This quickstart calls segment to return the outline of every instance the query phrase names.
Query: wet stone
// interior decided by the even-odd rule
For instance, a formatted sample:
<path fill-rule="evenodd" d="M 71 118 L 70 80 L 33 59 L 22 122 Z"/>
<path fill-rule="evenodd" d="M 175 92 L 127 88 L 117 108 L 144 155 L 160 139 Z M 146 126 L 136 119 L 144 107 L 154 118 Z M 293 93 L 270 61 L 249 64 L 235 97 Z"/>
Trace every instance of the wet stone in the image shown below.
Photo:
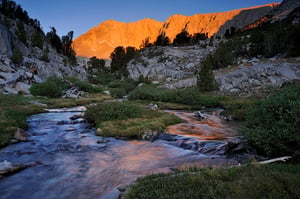
<path fill-rule="evenodd" d="M 97 142 L 97 144 L 101 144 L 109 142 L 110 141 L 103 138 L 99 138 L 101 139 L 97 140 L 96 144 Z"/>
<path fill-rule="evenodd" d="M 74 115 L 70 117 L 70 120 L 75 120 L 81 118 L 81 115 Z"/>
<path fill-rule="evenodd" d="M 177 139 L 175 135 L 167 134 L 169 133 L 163 133 L 165 134 L 161 134 L 158 136 L 158 140 L 159 139 L 167 141 L 176 141 Z"/>

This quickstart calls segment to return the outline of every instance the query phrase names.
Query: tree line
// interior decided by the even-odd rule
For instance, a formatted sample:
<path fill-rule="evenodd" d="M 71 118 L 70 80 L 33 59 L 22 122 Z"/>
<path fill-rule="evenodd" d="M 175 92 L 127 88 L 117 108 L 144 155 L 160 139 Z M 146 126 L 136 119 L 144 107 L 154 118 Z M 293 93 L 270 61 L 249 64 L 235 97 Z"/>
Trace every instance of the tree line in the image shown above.
<path fill-rule="evenodd" d="M 45 34 L 42 29 L 39 20 L 30 18 L 26 10 L 23 10 L 23 8 L 13 0 L 2 0 L 0 3 L 0 12 L 4 13 L 5 19 L 3 20 L 13 19 L 17 19 L 17 29 L 16 34 L 20 40 L 26 45 L 28 45 L 28 38 L 32 37 L 31 38 L 31 45 L 38 48 L 43 49 L 44 47 L 44 40 L 48 40 L 49 42 L 56 51 L 66 56 L 71 64 L 76 64 L 76 54 L 74 50 L 72 45 L 74 32 L 72 30 L 65 35 L 60 38 L 57 34 L 55 27 L 50 27 L 50 31 Z M 35 28 L 34 32 L 28 37 L 24 23 Z M 48 56 L 49 50 L 47 46 L 44 50 L 44 54 L 40 60 L 49 61 Z M 21 56 L 19 51 L 18 54 L 19 59 L 15 62 L 20 64 Z M 13 51 L 18 51 L 18 48 Z M 11 23 L 7 23 L 8 26 Z"/>
<path fill-rule="evenodd" d="M 153 43 L 150 42 L 150 38 L 148 37 L 144 40 L 142 42 L 140 46 L 140 48 L 145 48 L 153 46 L 166 46 L 170 45 L 177 46 L 184 46 L 200 44 L 198 43 L 201 42 L 199 41 L 208 39 L 208 33 L 194 33 L 193 35 L 188 33 L 189 32 L 185 30 L 187 29 L 183 29 L 180 33 L 177 34 L 172 43 L 170 39 L 163 30 L 159 34 L 156 39 Z"/>
<path fill-rule="evenodd" d="M 26 10 L 23 10 L 23 8 L 13 0 L 2 0 L 0 3 L 0 11 L 6 16 L 13 19 L 19 19 L 23 21 L 25 23 L 29 25 L 34 27 L 39 30 L 42 30 L 39 20 L 30 18 Z"/>

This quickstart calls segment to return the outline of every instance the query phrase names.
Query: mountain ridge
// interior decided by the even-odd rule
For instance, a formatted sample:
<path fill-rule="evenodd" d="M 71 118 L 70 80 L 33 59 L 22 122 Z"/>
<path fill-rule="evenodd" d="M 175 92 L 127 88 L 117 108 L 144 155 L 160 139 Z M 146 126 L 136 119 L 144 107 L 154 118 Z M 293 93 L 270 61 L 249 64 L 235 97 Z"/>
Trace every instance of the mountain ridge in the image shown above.
<path fill-rule="evenodd" d="M 109 59 L 109 56 L 116 46 L 132 46 L 138 48 L 144 39 L 149 38 L 149 42 L 154 42 L 161 31 L 164 31 L 171 40 L 172 41 L 181 30 L 185 28 L 190 34 L 199 33 L 206 33 L 207 31 L 209 37 L 217 33 L 220 27 L 243 11 L 248 10 L 253 10 L 265 7 L 272 9 L 280 3 L 273 3 L 247 8 L 237 9 L 224 12 L 220 12 L 200 14 L 196 14 L 191 16 L 187 16 L 180 14 L 176 14 L 169 17 L 164 23 L 150 18 L 146 18 L 133 22 L 121 22 L 114 20 L 107 20 L 92 28 L 85 33 L 81 35 L 74 40 L 74 48 L 78 56 L 89 57 L 96 56 L 99 58 Z M 256 20 L 262 16 L 258 16 Z"/>

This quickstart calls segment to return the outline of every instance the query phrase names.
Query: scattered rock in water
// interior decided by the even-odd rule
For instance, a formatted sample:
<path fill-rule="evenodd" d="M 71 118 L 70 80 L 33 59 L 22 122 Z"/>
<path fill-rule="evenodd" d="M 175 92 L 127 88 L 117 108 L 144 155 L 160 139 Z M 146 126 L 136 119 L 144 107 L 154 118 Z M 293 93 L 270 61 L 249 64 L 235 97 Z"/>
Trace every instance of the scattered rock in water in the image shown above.
<path fill-rule="evenodd" d="M 79 118 L 78 119 L 70 121 L 66 120 L 60 121 L 55 124 L 57 125 L 66 125 L 73 124 L 86 123 L 87 121 L 85 119 Z"/>
<path fill-rule="evenodd" d="M 82 117 L 82 115 L 74 115 L 70 117 L 70 120 L 74 120 L 78 119 Z"/>
<path fill-rule="evenodd" d="M 98 139 L 96 143 L 99 144 L 101 144 L 109 142 L 109 140 L 107 140 L 102 137 Z"/>
<path fill-rule="evenodd" d="M 201 120 L 203 119 L 207 119 L 207 118 L 203 113 L 202 114 L 200 110 L 195 112 L 195 116 Z"/>
<path fill-rule="evenodd" d="M 124 192 L 128 189 L 130 185 L 126 184 L 125 185 L 121 185 L 117 187 L 118 191 L 123 192 Z"/>
<path fill-rule="evenodd" d="M 15 164 L 6 160 L 2 161 L 4 162 L 0 162 L 0 179 L 6 176 L 8 176 L 19 172 L 29 167 L 35 166 L 40 163 L 37 162 L 35 163 L 23 164 L 25 165 L 19 164 Z"/>
<path fill-rule="evenodd" d="M 151 130 L 148 130 L 144 131 L 144 132 L 142 136 L 142 139 L 145 140 L 153 141 L 153 140 L 157 139 L 160 133 L 161 132 Z"/>
<path fill-rule="evenodd" d="M 13 138 L 18 141 L 28 141 L 29 136 L 30 136 L 27 132 L 20 128 L 17 128 L 16 132 L 15 133 Z"/>
<path fill-rule="evenodd" d="M 176 135 L 174 135 L 167 133 L 162 133 L 164 134 L 159 134 L 158 139 L 167 141 L 171 142 L 172 141 L 177 141 Z"/>
<path fill-rule="evenodd" d="M 77 130 L 74 128 L 70 128 L 65 130 L 67 132 L 72 132 Z"/>
<path fill-rule="evenodd" d="M 65 125 L 71 123 L 68 121 L 60 121 L 55 124 L 57 125 Z"/>
<path fill-rule="evenodd" d="M 225 142 L 217 141 L 204 141 L 200 143 L 199 146 L 198 152 L 199 152 L 206 155 L 224 155 L 225 153 L 225 148 L 226 144 Z"/>

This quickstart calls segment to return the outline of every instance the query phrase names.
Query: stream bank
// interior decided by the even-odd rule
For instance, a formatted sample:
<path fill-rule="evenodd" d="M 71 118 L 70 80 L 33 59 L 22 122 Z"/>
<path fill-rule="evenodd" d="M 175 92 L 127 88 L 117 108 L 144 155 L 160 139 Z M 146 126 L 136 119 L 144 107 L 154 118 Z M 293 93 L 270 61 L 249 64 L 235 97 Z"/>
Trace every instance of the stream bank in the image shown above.
<path fill-rule="evenodd" d="M 202 167 L 213 166 L 227 166 L 239 164 L 238 156 L 229 156 L 225 149 L 231 139 L 236 137 L 236 131 L 229 126 L 214 112 L 206 112 L 207 119 L 190 126 L 204 127 L 206 133 L 212 132 L 215 137 L 208 138 L 182 135 L 176 129 L 190 129 L 177 126 L 168 128 L 169 134 L 162 134 L 159 139 L 152 142 L 146 141 L 129 141 L 106 137 L 95 136 L 95 130 L 90 128 L 86 121 L 77 116 L 82 114 L 83 108 L 61 109 L 49 110 L 49 112 L 31 116 L 28 120 L 29 128 L 28 132 L 30 136 L 28 141 L 6 147 L 0 150 L 0 162 L 11 163 L 15 165 L 28 165 L 15 175 L 10 175 L 0 180 L 0 194 L 2 199 L 15 198 L 109 198 L 118 198 L 119 192 L 117 188 L 123 185 L 132 183 L 139 177 L 158 172 L 169 172 L 172 168 L 190 165 L 197 165 Z M 175 114 L 198 121 L 190 112 L 171 112 Z"/>

